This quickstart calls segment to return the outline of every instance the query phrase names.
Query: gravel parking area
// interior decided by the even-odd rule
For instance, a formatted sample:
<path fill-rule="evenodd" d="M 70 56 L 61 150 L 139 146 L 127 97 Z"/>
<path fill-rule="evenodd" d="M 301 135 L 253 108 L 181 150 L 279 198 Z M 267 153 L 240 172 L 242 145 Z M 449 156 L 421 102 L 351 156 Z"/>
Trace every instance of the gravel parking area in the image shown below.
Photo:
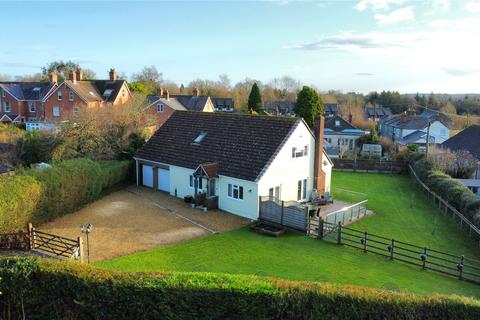
<path fill-rule="evenodd" d="M 180 199 L 176 199 L 166 194 L 135 186 L 131 186 L 126 189 L 111 194 L 97 201 L 74 213 L 59 218 L 53 221 L 38 227 L 39 230 L 68 237 L 75 238 L 82 235 L 79 228 L 80 224 L 92 223 L 94 227 L 93 231 L 90 235 L 90 261 L 108 259 L 159 246 L 176 243 L 200 237 L 211 235 L 216 232 L 225 232 L 248 224 L 249 220 L 218 210 L 213 210 L 206 213 L 190 207 Z M 84 241 L 86 247 L 85 236 Z"/>

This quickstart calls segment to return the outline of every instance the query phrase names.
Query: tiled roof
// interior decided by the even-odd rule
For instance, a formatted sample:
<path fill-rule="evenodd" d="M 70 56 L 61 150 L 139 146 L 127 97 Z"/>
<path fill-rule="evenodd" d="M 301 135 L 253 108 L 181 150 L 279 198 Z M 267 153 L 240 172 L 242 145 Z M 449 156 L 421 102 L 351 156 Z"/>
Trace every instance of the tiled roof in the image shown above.
<path fill-rule="evenodd" d="M 126 80 L 87 80 L 75 81 L 66 80 L 65 83 L 71 88 L 83 99 L 88 102 L 113 102 L 117 97 L 120 93 L 122 87 Z"/>
<path fill-rule="evenodd" d="M 383 121 L 381 125 L 386 125 L 391 126 L 397 128 L 407 129 L 420 130 L 425 129 L 428 125 L 429 121 L 438 121 L 448 127 L 448 124 L 443 121 L 443 120 L 438 118 L 432 119 L 427 118 L 418 116 L 413 116 L 409 115 L 406 122 L 402 121 L 402 117 L 401 113 L 396 115 L 393 115 Z"/>
<path fill-rule="evenodd" d="M 180 103 L 188 110 L 191 111 L 203 111 L 208 101 L 209 97 L 207 96 L 182 95 L 171 95 L 170 98 L 174 98 Z"/>
<path fill-rule="evenodd" d="M 230 113 L 214 113 L 177 111 L 164 123 L 136 155 L 137 158 L 188 168 L 194 170 L 201 164 L 213 162 L 218 164 L 217 174 L 251 181 L 255 181 L 290 133 L 302 120 L 294 118 L 286 117 L 254 116 Z M 202 133 L 206 133 L 203 139 L 199 144 L 192 143 Z"/>
<path fill-rule="evenodd" d="M 381 107 L 377 107 L 375 108 L 371 107 L 367 107 L 365 111 L 368 117 L 372 117 L 376 114 L 375 118 L 380 118 L 387 117 L 391 115 L 392 115 L 391 111 L 389 108 Z"/>
<path fill-rule="evenodd" d="M 295 105 L 295 103 L 291 101 L 281 100 L 277 100 L 279 101 L 271 101 L 265 102 L 265 110 L 268 112 L 272 112 L 272 111 L 284 113 L 292 113 Z"/>
<path fill-rule="evenodd" d="M 467 150 L 480 161 L 480 125 L 475 125 L 467 128 L 460 132 L 456 135 L 443 142 L 442 145 L 444 147 L 454 151 L 461 150 Z"/>
<path fill-rule="evenodd" d="M 325 131 L 341 132 L 348 131 L 353 132 L 356 130 L 362 131 L 358 133 L 362 134 L 365 133 L 360 129 L 351 124 L 347 121 L 341 117 L 337 115 L 338 116 L 328 117 L 325 120 L 324 128 L 328 130 Z"/>
<path fill-rule="evenodd" d="M 324 112 L 328 114 L 329 113 L 337 113 L 338 111 L 338 104 L 334 103 L 327 103 L 325 104 L 324 105 Z"/>
<path fill-rule="evenodd" d="M 47 82 L 1 82 L 0 87 L 1 87 L 12 95 L 18 100 L 22 100 L 35 101 L 42 100 L 49 91 L 53 88 L 54 84 Z"/>
<path fill-rule="evenodd" d="M 213 104 L 216 109 L 234 109 L 234 100 L 231 98 L 211 98 L 211 100 Z"/>
<path fill-rule="evenodd" d="M 183 111 L 187 110 L 177 99 L 173 98 L 169 98 L 168 100 L 162 97 L 155 95 L 148 95 L 147 98 L 147 107 L 150 106 L 155 103 L 161 103 L 166 105 L 175 110 L 183 110 Z"/>

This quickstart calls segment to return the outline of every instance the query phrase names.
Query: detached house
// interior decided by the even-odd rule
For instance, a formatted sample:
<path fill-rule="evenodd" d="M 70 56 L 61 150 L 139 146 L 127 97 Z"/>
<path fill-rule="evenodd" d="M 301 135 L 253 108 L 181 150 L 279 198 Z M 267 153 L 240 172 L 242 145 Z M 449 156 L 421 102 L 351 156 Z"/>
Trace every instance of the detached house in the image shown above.
<path fill-rule="evenodd" d="M 148 95 L 145 109 L 150 115 L 154 115 L 156 119 L 156 125 L 160 126 L 176 111 L 187 111 L 210 112 L 215 112 L 215 107 L 210 96 L 201 96 L 198 88 L 193 89 L 192 95 L 170 95 L 168 90 L 164 90 L 159 88 L 156 95 Z"/>
<path fill-rule="evenodd" d="M 193 196 L 200 194 L 217 204 L 219 208 L 250 219 L 257 219 L 259 210 L 259 196 L 274 196 L 282 200 L 308 201 L 314 188 L 320 194 L 330 190 L 331 171 L 333 164 L 323 149 L 323 118 L 317 120 L 316 133 L 311 131 L 304 121 L 298 118 L 282 117 L 255 116 L 227 113 L 214 113 L 177 111 L 165 122 L 135 156 L 137 177 L 137 184 L 165 192 L 177 197 Z"/>
<path fill-rule="evenodd" d="M 0 122 L 5 124 L 12 123 L 16 124 L 21 123 L 27 123 L 35 122 L 43 117 L 44 103 L 44 98 L 52 92 L 58 87 L 56 79 L 56 75 L 51 75 L 50 82 L 0 82 Z"/>
<path fill-rule="evenodd" d="M 449 138 L 450 134 L 449 124 L 444 119 L 444 118 L 434 114 L 428 113 L 423 113 L 417 116 L 408 114 L 407 111 L 401 114 L 391 116 L 380 122 L 379 126 L 381 135 L 389 138 L 402 145 L 413 144 L 418 144 L 422 150 L 425 146 L 427 141 L 427 128 L 429 127 L 429 144 L 440 144 Z"/>
<path fill-rule="evenodd" d="M 358 128 L 351 124 L 351 121 L 348 121 L 337 115 L 335 116 L 331 116 L 325 120 L 324 138 L 327 143 L 328 147 L 327 149 L 330 156 L 335 158 L 343 154 L 349 153 L 353 153 L 356 147 L 357 141 L 360 137 L 368 132 Z"/>
<path fill-rule="evenodd" d="M 111 69 L 109 73 L 109 80 L 83 80 L 83 74 L 81 70 L 71 71 L 68 79 L 56 87 L 50 94 L 46 96 L 44 103 L 44 121 L 48 123 L 57 123 L 85 109 L 107 106 L 114 106 L 123 104 L 129 101 L 131 95 L 126 80 L 118 80 L 115 69 Z"/>

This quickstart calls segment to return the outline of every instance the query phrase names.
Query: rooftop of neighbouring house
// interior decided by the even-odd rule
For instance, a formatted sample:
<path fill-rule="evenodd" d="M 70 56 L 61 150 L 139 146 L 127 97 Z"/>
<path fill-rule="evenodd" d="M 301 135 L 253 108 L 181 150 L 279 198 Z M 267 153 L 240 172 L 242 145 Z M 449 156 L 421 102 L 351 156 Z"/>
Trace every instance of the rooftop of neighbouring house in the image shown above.
<path fill-rule="evenodd" d="M 391 126 L 398 128 L 407 129 L 421 130 L 427 128 L 428 124 L 433 122 L 438 121 L 447 127 L 450 126 L 449 122 L 443 117 L 438 114 L 428 114 L 412 115 L 405 113 L 393 115 L 385 119 L 381 124 Z"/>
<path fill-rule="evenodd" d="M 340 116 L 338 115 L 332 117 L 328 117 L 325 119 L 324 130 L 325 134 L 332 133 L 340 133 L 359 134 L 363 134 L 366 132 L 365 131 L 356 127 L 352 124 L 347 121 Z"/>
<path fill-rule="evenodd" d="M 442 143 L 442 147 L 448 148 L 453 151 L 465 150 L 470 153 L 480 161 L 480 125 L 475 125 L 467 128 Z"/>
<path fill-rule="evenodd" d="M 77 80 L 73 81 L 71 80 L 65 80 L 65 84 L 66 84 L 71 88 L 83 99 L 88 102 L 111 102 L 115 101 L 117 97 L 121 94 L 122 87 L 126 81 L 124 80 Z M 125 92 L 125 94 L 129 94 L 129 92 Z"/>
<path fill-rule="evenodd" d="M 51 83 L 46 81 L 44 82 L 0 82 L 0 88 L 1 88 L 12 95 L 18 100 L 25 101 L 41 101 L 50 91 L 56 84 Z"/>
<path fill-rule="evenodd" d="M 381 107 L 366 107 L 365 112 L 367 116 L 367 117 L 371 118 L 370 117 L 382 118 L 387 117 L 392 115 L 392 113 L 390 109 L 389 108 Z"/>
<path fill-rule="evenodd" d="M 327 114 L 336 114 L 338 111 L 338 104 L 336 103 L 325 103 L 324 106 L 324 113 Z"/>
<path fill-rule="evenodd" d="M 188 168 L 195 169 L 201 164 L 210 163 L 216 163 L 218 174 L 251 181 L 255 181 L 261 174 L 271 159 L 276 153 L 293 130 L 302 120 L 297 118 L 262 116 L 255 116 L 232 113 L 215 113 L 178 111 L 174 113 L 141 149 L 136 155 L 137 158 Z"/>
<path fill-rule="evenodd" d="M 277 100 L 275 101 L 267 101 L 264 106 L 266 111 L 269 112 L 292 113 L 293 113 L 293 111 L 295 104 L 294 102 L 285 100 Z"/>

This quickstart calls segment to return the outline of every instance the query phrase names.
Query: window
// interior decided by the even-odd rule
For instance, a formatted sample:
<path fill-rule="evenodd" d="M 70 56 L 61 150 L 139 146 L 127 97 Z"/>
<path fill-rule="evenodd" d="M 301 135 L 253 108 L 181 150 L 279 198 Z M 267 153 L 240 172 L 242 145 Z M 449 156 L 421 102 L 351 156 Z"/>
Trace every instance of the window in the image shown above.
<path fill-rule="evenodd" d="M 308 154 L 308 145 L 307 145 L 302 149 L 298 149 L 294 147 L 292 149 L 292 158 L 297 158 L 305 156 L 309 155 Z"/>
<path fill-rule="evenodd" d="M 70 90 L 69 93 L 69 101 L 74 101 L 74 95 L 73 91 Z"/>
<path fill-rule="evenodd" d="M 277 187 L 273 187 L 269 189 L 269 198 L 273 198 L 280 199 L 280 186 L 275 186 Z"/>
<path fill-rule="evenodd" d="M 5 98 L 6 97 L 6 93 L 5 90 L 1 89 L 2 97 Z"/>
<path fill-rule="evenodd" d="M 299 180 L 297 186 L 297 200 L 299 201 L 306 200 L 307 196 L 307 179 L 302 179 L 304 180 Z"/>
<path fill-rule="evenodd" d="M 206 132 L 202 132 L 194 139 L 193 143 L 196 144 L 200 144 L 201 142 L 205 137 L 207 133 Z"/>
<path fill-rule="evenodd" d="M 76 104 L 73 108 L 73 113 L 77 114 L 78 112 L 79 114 L 80 109 Z"/>
<path fill-rule="evenodd" d="M 125 89 L 122 89 L 122 97 L 125 97 Z"/>
<path fill-rule="evenodd" d="M 62 92 L 60 91 L 58 91 L 57 95 L 57 99 L 58 101 L 62 101 Z"/>
<path fill-rule="evenodd" d="M 189 178 L 189 184 L 190 188 L 194 188 L 194 179 L 193 175 L 190 175 Z"/>
<path fill-rule="evenodd" d="M 162 104 L 157 104 L 157 112 L 159 113 L 164 112 L 164 105 Z"/>
<path fill-rule="evenodd" d="M 243 188 L 244 187 L 233 184 L 228 184 L 228 197 L 231 198 L 239 200 L 243 200 Z"/>
<path fill-rule="evenodd" d="M 36 111 L 36 107 L 34 102 L 28 102 L 29 113 L 30 112 L 34 112 Z"/>
<path fill-rule="evenodd" d="M 60 115 L 60 110 L 58 106 L 54 106 L 53 109 L 53 117 L 59 117 Z"/>
<path fill-rule="evenodd" d="M 340 120 L 335 120 L 335 126 L 338 127 L 340 126 Z"/>
<path fill-rule="evenodd" d="M 190 188 L 194 188 L 195 186 L 195 179 L 193 175 L 190 175 L 189 178 L 189 184 Z M 197 179 L 198 183 L 198 189 L 202 190 L 203 188 L 203 180 L 204 179 L 201 178 Z"/>
<path fill-rule="evenodd" d="M 4 112 L 11 112 L 11 106 L 9 101 L 5 101 L 4 104 Z"/>
<path fill-rule="evenodd" d="M 109 89 L 105 90 L 103 95 L 106 97 L 108 97 L 112 94 L 113 90 L 112 89 Z"/>

